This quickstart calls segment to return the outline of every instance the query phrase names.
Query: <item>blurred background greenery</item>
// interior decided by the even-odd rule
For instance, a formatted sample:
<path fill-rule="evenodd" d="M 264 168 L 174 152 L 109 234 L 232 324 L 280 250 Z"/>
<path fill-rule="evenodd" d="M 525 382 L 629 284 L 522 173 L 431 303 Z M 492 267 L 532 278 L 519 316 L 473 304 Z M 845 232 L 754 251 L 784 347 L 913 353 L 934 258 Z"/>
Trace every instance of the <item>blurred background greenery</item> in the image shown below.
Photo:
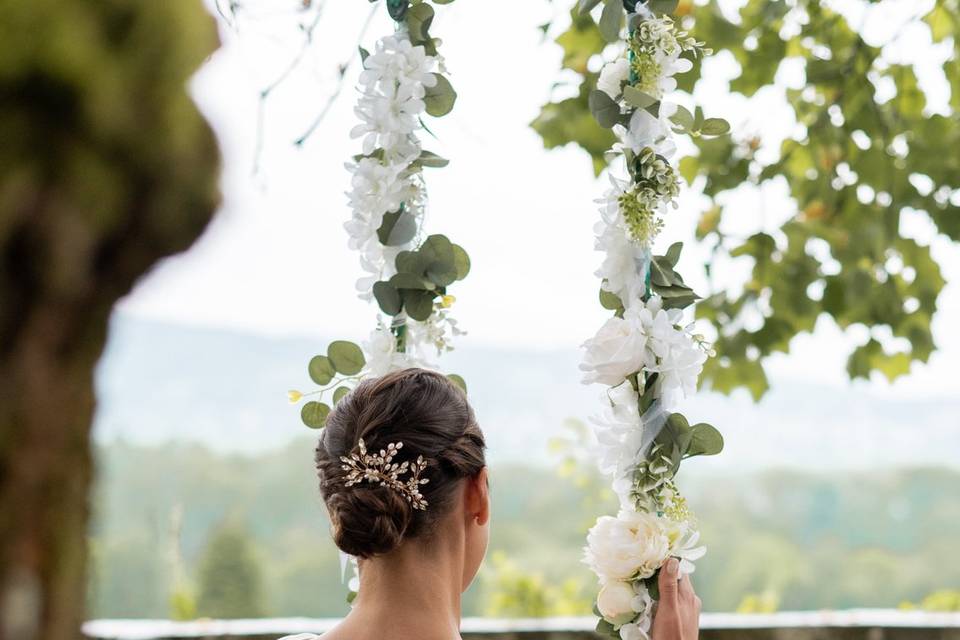
<path fill-rule="evenodd" d="M 148 5 L 111 2 L 8 4 L 0 32 L 0 240 L 4 261 L 0 287 L 0 570 L 5 599 L 25 597 L 30 607 L 2 611 L 2 628 L 12 637 L 73 638 L 82 616 L 173 618 L 343 614 L 346 591 L 313 483 L 311 447 L 281 397 L 322 332 L 351 334 L 373 325 L 371 308 L 352 294 L 356 257 L 343 246 L 343 160 L 354 153 L 350 91 L 358 32 L 372 25 L 363 42 L 393 27 L 366 2 L 208 2 L 224 43 L 217 53 L 212 21 L 193 0 Z M 958 610 L 960 521 L 957 367 L 957 241 L 960 237 L 960 4 L 956 1 L 681 0 L 677 12 L 717 53 L 680 86 L 734 125 L 733 136 L 687 143 L 679 170 L 692 184 L 663 239 L 685 241 L 691 284 L 705 296 L 699 318 L 721 327 L 704 388 L 689 404 L 725 415 L 728 454 L 682 479 L 711 550 L 697 571 L 698 587 L 709 611 L 889 607 Z M 591 240 L 593 177 L 611 135 L 595 126 L 585 107 L 605 52 L 590 18 L 571 16 L 570 1 L 512 3 L 509 16 L 463 0 L 437 18 L 461 99 L 452 117 L 434 126 L 439 151 L 454 160 L 443 179 L 431 183 L 432 206 L 453 234 L 471 238 L 475 270 L 455 308 L 475 347 L 465 374 L 491 440 L 495 509 L 491 559 L 464 602 L 466 615 L 533 616 L 586 613 L 596 584 L 579 561 L 585 530 L 614 504 L 582 453 L 582 424 L 547 449 L 563 418 L 588 415 L 573 356 L 545 351 L 533 366 L 515 357 L 517 348 L 570 348 L 600 322 Z M 199 237 L 217 205 L 218 156 L 212 133 L 187 96 L 187 78 L 203 62 L 189 86 L 224 151 L 224 208 L 188 254 L 155 264 Z M 229 338 L 238 328 L 262 336 L 311 334 L 310 345 L 254 344 Z M 197 329 L 193 338 L 147 323 L 124 338 L 123 315 Z M 93 373 L 117 299 L 109 349 L 99 364 L 96 428 L 92 437 Z M 92 454 L 97 463 L 92 526 L 85 533 Z M 330 111 L 316 138 L 294 145 L 309 124 Z M 513 287 L 522 265 L 530 283 Z M 89 542 L 89 573 L 84 575 L 84 542 Z"/>
<path fill-rule="evenodd" d="M 313 441 L 304 437 L 281 450 L 257 455 L 221 455 L 198 445 L 148 446 L 115 443 L 99 449 L 102 473 L 96 496 L 99 516 L 91 537 L 94 558 L 89 588 L 90 616 L 161 618 L 284 616 L 339 616 L 346 612 L 346 586 L 339 580 L 340 564 L 319 504 L 310 465 Z M 960 524 L 960 472 L 942 469 L 908 468 L 827 476 L 790 470 L 692 480 L 685 485 L 711 550 L 696 571 L 697 588 L 710 611 L 758 612 L 831 608 L 920 606 L 934 610 L 958 610 L 958 593 L 945 588 L 960 584 L 960 564 L 954 562 Z M 466 593 L 464 615 L 512 616 L 590 615 L 595 579 L 579 561 L 585 533 L 597 514 L 613 511 L 616 502 L 592 469 L 565 457 L 566 444 L 557 443 L 558 468 L 502 465 L 492 468 L 493 524 L 491 553 L 479 579 Z M 568 425 L 572 443 L 584 425 Z"/>

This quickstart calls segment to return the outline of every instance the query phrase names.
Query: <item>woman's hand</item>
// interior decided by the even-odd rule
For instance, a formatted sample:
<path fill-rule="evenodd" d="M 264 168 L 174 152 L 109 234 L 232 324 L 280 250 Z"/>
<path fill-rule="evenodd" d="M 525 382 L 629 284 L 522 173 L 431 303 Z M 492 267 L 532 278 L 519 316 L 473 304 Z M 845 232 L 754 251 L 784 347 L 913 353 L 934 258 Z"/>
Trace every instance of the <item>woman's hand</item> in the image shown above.
<path fill-rule="evenodd" d="M 699 629 L 699 618 L 701 607 L 701 600 L 696 595 L 689 577 L 685 575 L 678 580 L 679 562 L 676 558 L 671 558 L 660 572 L 658 581 L 660 598 L 652 627 L 652 640 L 697 640 Z"/>

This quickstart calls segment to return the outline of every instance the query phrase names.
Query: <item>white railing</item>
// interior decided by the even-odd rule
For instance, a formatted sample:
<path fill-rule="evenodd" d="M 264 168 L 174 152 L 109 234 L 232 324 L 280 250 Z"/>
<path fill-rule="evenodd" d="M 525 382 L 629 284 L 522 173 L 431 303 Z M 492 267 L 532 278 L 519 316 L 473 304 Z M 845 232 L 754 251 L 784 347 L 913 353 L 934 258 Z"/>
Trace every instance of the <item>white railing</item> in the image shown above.
<path fill-rule="evenodd" d="M 207 620 L 180 622 L 165 620 L 95 620 L 87 622 L 83 627 L 84 635 L 92 640 L 149 640 L 177 638 L 252 638 L 275 637 L 304 632 L 320 634 L 336 625 L 337 619 L 297 618 L 275 618 L 271 619 Z M 701 622 L 703 630 L 818 628 L 871 628 L 960 629 L 960 613 L 937 613 L 918 611 L 864 609 L 840 611 L 782 612 L 770 614 L 743 614 L 723 613 L 703 614 Z M 508 633 L 567 632 L 581 633 L 594 630 L 595 618 L 570 618 L 516 619 L 468 618 L 463 621 L 462 632 L 471 634 L 495 636 Z"/>

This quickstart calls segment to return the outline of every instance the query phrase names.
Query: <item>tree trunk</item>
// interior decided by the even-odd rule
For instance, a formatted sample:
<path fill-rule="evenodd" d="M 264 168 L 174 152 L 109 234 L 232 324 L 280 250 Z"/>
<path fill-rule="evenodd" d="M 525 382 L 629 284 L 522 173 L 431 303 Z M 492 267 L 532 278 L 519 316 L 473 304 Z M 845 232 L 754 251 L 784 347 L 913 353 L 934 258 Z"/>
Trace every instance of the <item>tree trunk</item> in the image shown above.
<path fill-rule="evenodd" d="M 186 80 L 216 44 L 212 21 L 196 0 L 143 3 L 132 0 L 87 0 L 66 4 L 40 0 L 6 6 L 0 33 L 0 175 L 0 541 L 0 640 L 72 640 L 79 637 L 86 596 L 85 568 L 90 486 L 93 476 L 90 431 L 94 407 L 93 370 L 102 351 L 112 307 L 158 259 L 187 248 L 204 229 L 217 203 L 218 154 L 212 134 L 186 94 Z"/>

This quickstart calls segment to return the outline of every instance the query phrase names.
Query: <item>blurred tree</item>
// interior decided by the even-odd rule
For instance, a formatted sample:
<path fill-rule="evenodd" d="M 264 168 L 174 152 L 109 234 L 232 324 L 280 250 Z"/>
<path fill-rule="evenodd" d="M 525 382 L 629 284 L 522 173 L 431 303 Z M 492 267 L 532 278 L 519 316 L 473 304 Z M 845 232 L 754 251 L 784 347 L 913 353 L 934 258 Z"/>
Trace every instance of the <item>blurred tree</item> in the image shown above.
<path fill-rule="evenodd" d="M 779 597 L 775 592 L 768 591 L 758 594 L 751 593 L 744 596 L 736 609 L 736 613 L 747 614 L 775 613 L 779 607 Z"/>
<path fill-rule="evenodd" d="M 204 617 L 227 619 L 232 618 L 253 618 L 263 616 L 265 609 L 263 604 L 262 573 L 252 540 L 246 530 L 236 523 L 226 522 L 217 527 L 212 534 L 200 560 L 198 581 L 199 591 L 196 607 L 197 614 Z"/>
<path fill-rule="evenodd" d="M 870 329 L 870 337 L 848 357 L 848 375 L 865 378 L 877 370 L 891 380 L 908 372 L 913 361 L 926 362 L 935 348 L 930 325 L 944 280 L 929 248 L 899 233 L 904 211 L 923 211 L 940 233 L 960 241 L 960 74 L 960 3 L 956 0 L 917 3 L 916 21 L 926 22 L 933 41 L 953 47 L 943 70 L 952 91 L 948 113 L 932 113 L 912 67 L 886 60 L 881 48 L 868 44 L 857 30 L 824 3 L 807 0 L 747 0 L 731 22 L 721 12 L 719 0 L 679 1 L 675 14 L 697 39 L 731 55 L 741 69 L 728 88 L 747 97 L 775 84 L 777 72 L 787 60 L 791 69 L 806 68 L 801 87 L 784 92 L 798 124 L 778 148 L 758 135 L 693 139 L 700 154 L 681 160 L 679 169 L 688 182 L 700 184 L 709 200 L 695 233 L 712 251 L 705 268 L 708 276 L 718 259 L 743 257 L 753 260 L 752 273 L 739 293 L 714 292 L 697 306 L 697 314 L 723 327 L 715 345 L 720 357 L 709 360 L 703 380 L 722 393 L 744 386 L 758 399 L 768 387 L 763 360 L 774 352 L 788 352 L 792 337 L 812 330 L 821 314 L 831 317 L 843 329 L 859 324 Z M 574 15 L 571 26 L 555 39 L 563 49 L 562 67 L 577 78 L 576 96 L 546 104 L 532 125 L 548 148 L 574 143 L 590 153 L 596 173 L 605 166 L 602 155 L 612 141 L 611 131 L 599 127 L 590 116 L 586 97 L 597 81 L 596 64 L 589 64 L 606 46 L 591 17 Z M 785 180 L 796 209 L 777 229 L 760 230 L 746 238 L 727 233 L 724 221 L 739 215 L 729 196 L 742 183 L 758 187 Z M 696 60 L 693 72 L 678 76 L 681 90 L 692 91 L 702 69 Z"/>
<path fill-rule="evenodd" d="M 501 550 L 491 554 L 489 566 L 484 572 L 485 592 L 484 616 L 517 618 L 590 615 L 593 603 L 593 594 L 584 581 L 571 577 L 555 583 L 546 579 L 541 573 L 524 571 L 518 566 Z"/>
<path fill-rule="evenodd" d="M 0 0 L 0 258 L 0 547 L 0 639 L 76 639 L 83 615 L 89 487 L 92 474 L 89 436 L 93 405 L 93 368 L 103 348 L 111 308 L 158 259 L 187 248 L 206 226 L 217 204 L 218 151 L 210 129 L 186 93 L 186 80 L 217 44 L 213 23 L 196 0 L 142 3 L 129 0 L 84 0 L 68 3 L 39 0 L 26 3 Z"/>

